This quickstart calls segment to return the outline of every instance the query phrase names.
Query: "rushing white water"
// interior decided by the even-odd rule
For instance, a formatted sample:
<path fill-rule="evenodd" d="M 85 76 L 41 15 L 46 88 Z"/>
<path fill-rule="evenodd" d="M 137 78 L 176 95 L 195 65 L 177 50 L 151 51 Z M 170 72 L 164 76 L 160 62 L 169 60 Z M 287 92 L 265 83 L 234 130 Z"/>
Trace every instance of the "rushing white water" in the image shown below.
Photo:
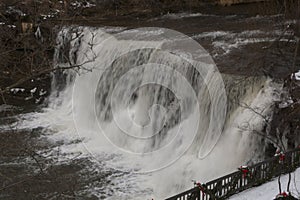
<path fill-rule="evenodd" d="M 216 31 L 200 33 L 193 36 L 194 39 L 208 39 L 212 40 L 212 44 L 214 49 L 213 54 L 214 57 L 222 56 L 230 53 L 232 50 L 237 49 L 250 44 L 253 44 L 273 42 L 278 40 L 282 42 L 290 42 L 294 44 L 295 40 L 290 40 L 286 38 L 292 35 L 288 32 L 284 32 L 280 30 L 274 30 L 269 32 L 265 31 L 257 30 L 248 30 L 246 31 L 239 32 L 223 31 Z M 284 38 L 277 39 L 283 36 Z"/>
<path fill-rule="evenodd" d="M 278 86 L 266 78 L 245 78 L 219 74 L 206 52 L 200 47 L 194 47 L 191 41 L 174 32 L 163 29 L 109 30 L 118 34 L 110 35 L 105 29 L 77 28 L 77 34 L 65 28 L 58 37 L 58 48 L 55 55 L 55 63 L 61 66 L 78 65 L 82 68 L 54 75 L 51 94 L 48 107 L 41 113 L 35 113 L 30 123 L 23 127 L 43 126 L 54 131 L 52 139 L 60 139 L 71 140 L 78 137 L 82 139 L 82 143 L 63 146 L 64 152 L 83 152 L 92 157 L 99 165 L 99 170 L 115 169 L 127 172 L 120 178 L 112 178 L 112 185 L 99 189 L 112 199 L 160 199 L 192 187 L 192 180 L 204 182 L 236 169 L 240 165 L 257 158 L 255 152 L 261 148 L 251 130 L 264 127 L 264 119 L 252 110 L 237 105 L 240 104 L 247 105 L 263 115 L 270 116 L 272 103 Z M 168 40 L 170 35 L 177 40 Z M 197 62 L 191 62 L 196 57 Z"/>

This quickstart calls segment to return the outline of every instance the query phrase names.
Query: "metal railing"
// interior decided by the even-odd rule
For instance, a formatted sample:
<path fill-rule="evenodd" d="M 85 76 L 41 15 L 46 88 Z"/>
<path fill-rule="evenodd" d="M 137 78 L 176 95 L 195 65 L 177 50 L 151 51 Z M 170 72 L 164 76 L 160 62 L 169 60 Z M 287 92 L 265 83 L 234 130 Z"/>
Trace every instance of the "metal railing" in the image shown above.
<path fill-rule="evenodd" d="M 281 174 L 285 174 L 293 171 L 300 166 L 300 148 L 285 152 L 284 157 L 276 156 L 273 157 L 264 161 L 248 167 L 246 171 L 242 171 L 240 170 L 206 183 L 206 184 L 200 186 L 196 186 L 189 190 L 169 198 L 166 200 L 214 200 L 225 199 L 235 194 L 245 190 L 254 186 L 257 186 L 262 184 Z"/>

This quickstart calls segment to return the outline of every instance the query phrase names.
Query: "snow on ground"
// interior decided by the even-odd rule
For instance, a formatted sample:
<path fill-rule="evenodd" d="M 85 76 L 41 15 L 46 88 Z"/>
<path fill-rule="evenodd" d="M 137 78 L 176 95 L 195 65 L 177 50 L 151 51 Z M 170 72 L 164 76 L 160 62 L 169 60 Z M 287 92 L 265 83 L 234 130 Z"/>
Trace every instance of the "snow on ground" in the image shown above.
<path fill-rule="evenodd" d="M 274 199 L 279 192 L 278 185 L 278 178 L 274 178 L 274 180 L 270 182 L 264 184 L 258 187 L 249 189 L 241 193 L 235 195 L 230 198 L 230 200 L 254 200 L 252 199 L 259 200 L 270 200 Z M 292 195 L 297 198 L 300 199 L 300 168 L 299 168 L 293 173 L 292 174 L 292 179 L 291 184 L 290 186 Z M 281 183 L 283 192 L 287 190 L 286 189 L 288 181 L 288 175 L 286 175 L 281 177 Z"/>
<path fill-rule="evenodd" d="M 293 75 L 295 75 L 295 79 L 298 80 L 300 80 L 300 71 L 298 71 L 298 72 Z"/>

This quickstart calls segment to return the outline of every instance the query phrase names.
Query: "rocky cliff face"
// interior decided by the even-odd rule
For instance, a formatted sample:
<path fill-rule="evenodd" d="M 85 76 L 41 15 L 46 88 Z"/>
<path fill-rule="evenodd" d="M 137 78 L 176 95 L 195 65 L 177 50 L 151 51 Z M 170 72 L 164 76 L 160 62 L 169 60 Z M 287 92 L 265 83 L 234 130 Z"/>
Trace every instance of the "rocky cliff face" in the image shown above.
<path fill-rule="evenodd" d="M 299 81 L 291 81 L 289 80 L 285 82 L 285 91 L 282 95 L 282 101 L 277 103 L 271 123 L 270 135 L 280 144 L 285 146 L 285 148 L 289 149 L 293 149 L 300 145 L 300 101 L 299 103 L 300 95 L 300 88 Z"/>

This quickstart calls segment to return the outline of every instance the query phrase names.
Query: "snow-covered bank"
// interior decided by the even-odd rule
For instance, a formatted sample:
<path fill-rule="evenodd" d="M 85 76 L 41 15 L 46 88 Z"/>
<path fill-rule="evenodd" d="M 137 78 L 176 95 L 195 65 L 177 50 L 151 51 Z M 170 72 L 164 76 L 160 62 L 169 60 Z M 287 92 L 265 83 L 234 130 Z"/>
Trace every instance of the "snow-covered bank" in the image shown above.
<path fill-rule="evenodd" d="M 278 178 L 276 178 L 272 181 L 264 184 L 258 187 L 252 188 L 241 193 L 233 196 L 229 199 L 234 200 L 254 200 L 252 199 L 261 200 L 269 200 L 274 199 L 279 192 L 278 187 Z M 290 187 L 291 192 L 293 196 L 299 199 L 300 199 L 300 168 L 299 168 L 293 173 L 292 174 L 292 179 Z M 286 175 L 281 177 L 282 190 L 285 191 L 287 186 L 288 180 L 288 175 Z"/>

